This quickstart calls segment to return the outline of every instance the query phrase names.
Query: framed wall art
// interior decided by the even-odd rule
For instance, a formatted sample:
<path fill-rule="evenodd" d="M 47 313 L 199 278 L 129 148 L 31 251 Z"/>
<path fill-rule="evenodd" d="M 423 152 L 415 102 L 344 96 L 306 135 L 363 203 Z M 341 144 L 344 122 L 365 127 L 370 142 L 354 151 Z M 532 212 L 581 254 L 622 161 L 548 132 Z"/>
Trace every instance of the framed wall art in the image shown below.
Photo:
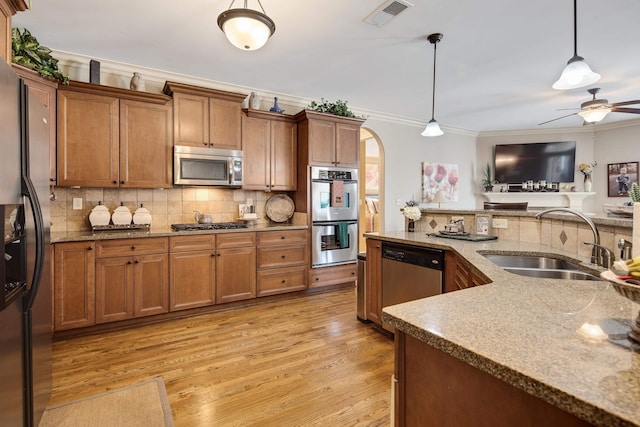
<path fill-rule="evenodd" d="M 436 200 L 440 201 L 444 195 L 445 202 L 458 202 L 458 164 L 451 164 L 422 162 L 422 202 L 430 202 Z M 439 192 L 441 195 L 437 196 Z"/>
<path fill-rule="evenodd" d="M 607 164 L 607 179 L 608 197 L 629 197 L 629 193 L 632 183 L 638 182 L 638 162 L 624 162 L 620 163 Z"/>

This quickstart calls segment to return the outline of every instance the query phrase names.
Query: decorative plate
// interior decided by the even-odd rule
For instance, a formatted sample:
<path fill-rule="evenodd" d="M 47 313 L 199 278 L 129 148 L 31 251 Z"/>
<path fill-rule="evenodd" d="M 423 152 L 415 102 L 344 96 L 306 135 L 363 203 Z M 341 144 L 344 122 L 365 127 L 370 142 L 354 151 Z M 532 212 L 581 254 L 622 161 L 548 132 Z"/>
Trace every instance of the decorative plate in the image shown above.
<path fill-rule="evenodd" d="M 274 222 L 286 222 L 293 216 L 295 208 L 293 200 L 288 196 L 283 194 L 279 194 L 271 197 L 266 203 L 265 208 L 267 217 Z"/>

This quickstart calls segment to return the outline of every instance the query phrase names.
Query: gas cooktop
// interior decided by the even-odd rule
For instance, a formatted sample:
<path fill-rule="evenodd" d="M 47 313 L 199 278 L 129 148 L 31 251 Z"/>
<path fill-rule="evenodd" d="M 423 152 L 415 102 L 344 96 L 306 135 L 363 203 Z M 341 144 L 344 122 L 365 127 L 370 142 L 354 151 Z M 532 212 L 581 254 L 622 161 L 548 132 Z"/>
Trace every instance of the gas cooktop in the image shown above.
<path fill-rule="evenodd" d="M 247 228 L 247 224 L 243 223 L 235 222 L 220 222 L 218 223 L 212 223 L 204 224 L 198 223 L 176 224 L 172 224 L 171 227 L 174 231 L 187 231 L 208 230 L 231 229 Z"/>

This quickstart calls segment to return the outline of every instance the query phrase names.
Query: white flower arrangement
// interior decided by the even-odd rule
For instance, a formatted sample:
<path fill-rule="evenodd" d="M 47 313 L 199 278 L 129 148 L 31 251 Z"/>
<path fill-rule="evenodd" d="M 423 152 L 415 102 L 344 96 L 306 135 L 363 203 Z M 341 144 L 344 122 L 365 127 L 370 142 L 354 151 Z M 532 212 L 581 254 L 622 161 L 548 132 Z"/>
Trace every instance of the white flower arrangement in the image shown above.
<path fill-rule="evenodd" d="M 411 221 L 418 221 L 421 217 L 421 212 L 419 207 L 414 205 L 407 205 L 403 210 L 403 215 L 408 219 Z"/>

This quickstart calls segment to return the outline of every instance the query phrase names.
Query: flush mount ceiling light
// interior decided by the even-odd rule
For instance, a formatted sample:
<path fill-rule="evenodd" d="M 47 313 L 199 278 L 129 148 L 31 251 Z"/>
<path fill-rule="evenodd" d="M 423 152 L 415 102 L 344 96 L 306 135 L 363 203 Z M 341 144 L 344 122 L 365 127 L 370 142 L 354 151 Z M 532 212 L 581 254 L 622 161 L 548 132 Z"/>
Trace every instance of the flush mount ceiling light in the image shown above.
<path fill-rule="evenodd" d="M 593 72 L 584 60 L 585 59 L 577 54 L 577 0 L 574 0 L 574 56 L 569 60 L 560 77 L 552 86 L 554 89 L 563 90 L 573 89 L 583 87 L 594 83 L 600 79 L 600 74 Z"/>
<path fill-rule="evenodd" d="M 230 42 L 236 47 L 243 50 L 255 50 L 261 48 L 273 34 L 275 31 L 275 23 L 265 13 L 264 9 L 261 4 L 260 0 L 257 0 L 262 12 L 247 8 L 247 0 L 244 0 L 244 8 L 240 8 L 232 9 L 235 0 L 233 0 L 228 10 L 224 11 L 218 16 L 217 21 L 219 27 L 223 31 Z"/>
<path fill-rule="evenodd" d="M 428 41 L 434 46 L 433 73 L 432 98 L 432 116 L 425 129 L 422 133 L 421 136 L 433 137 L 442 135 L 443 133 L 434 117 L 435 103 L 435 92 L 436 70 L 436 45 L 442 40 L 443 34 L 439 33 L 434 33 L 427 36 Z"/>

